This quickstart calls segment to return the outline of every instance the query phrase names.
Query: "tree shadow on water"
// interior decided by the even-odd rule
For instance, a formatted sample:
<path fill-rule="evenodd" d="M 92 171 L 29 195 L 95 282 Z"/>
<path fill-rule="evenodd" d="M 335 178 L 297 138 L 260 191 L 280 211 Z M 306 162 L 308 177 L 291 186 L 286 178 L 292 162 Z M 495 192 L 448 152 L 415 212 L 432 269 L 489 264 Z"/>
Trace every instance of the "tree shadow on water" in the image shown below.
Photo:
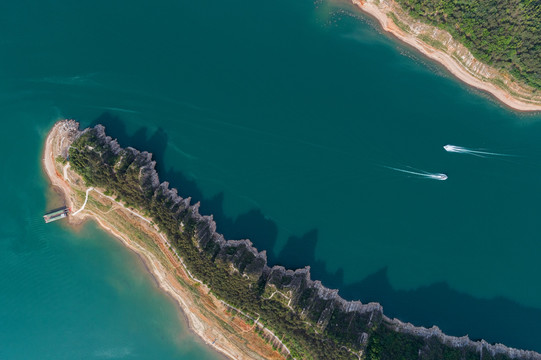
<path fill-rule="evenodd" d="M 445 282 L 438 282 L 411 290 L 395 290 L 391 284 L 386 266 L 361 280 L 350 284 L 344 282 L 342 268 L 333 273 L 327 271 L 325 262 L 315 258 L 315 251 L 317 243 L 317 230 L 311 230 L 301 237 L 291 237 L 275 261 L 289 268 L 297 268 L 307 264 L 311 266 L 311 279 L 320 280 L 328 287 L 340 289 L 340 295 L 347 300 L 360 300 L 364 303 L 371 302 L 378 302 L 383 305 L 385 314 L 389 317 L 395 317 L 418 326 L 430 327 L 437 324 L 448 335 L 461 336 L 469 334 L 472 339 L 484 339 L 490 342 L 498 342 L 516 348 L 541 351 L 541 309 L 524 306 L 512 300 L 501 297 L 489 299 L 482 299 L 454 290 Z"/>
<path fill-rule="evenodd" d="M 158 168 L 162 162 L 168 142 L 168 137 L 166 133 L 162 128 L 158 128 L 153 134 L 149 136 L 149 129 L 146 127 L 142 127 L 137 130 L 131 135 L 128 134 L 125 123 L 121 119 L 121 118 L 108 112 L 104 112 L 89 125 L 94 126 L 98 124 L 105 126 L 107 135 L 117 140 L 122 147 L 132 147 L 142 151 L 148 151 L 152 153 L 154 160 L 157 160 L 157 170 L 159 171 L 163 169 Z"/>
<path fill-rule="evenodd" d="M 173 168 L 164 168 L 164 157 L 168 142 L 167 132 L 160 128 L 151 134 L 147 127 L 141 127 L 132 134 L 128 134 L 125 124 L 118 116 L 105 112 L 92 122 L 91 126 L 98 124 L 105 126 L 107 135 L 117 140 L 122 147 L 130 146 L 142 151 L 151 152 L 156 163 L 156 169 L 159 173 L 160 181 L 168 181 L 172 187 L 178 190 L 179 196 L 192 198 L 192 203 L 201 202 L 200 213 L 205 214 L 212 214 L 219 230 L 227 239 L 251 239 L 259 249 L 274 249 L 278 233 L 278 229 L 275 223 L 264 216 L 260 209 L 253 209 L 234 218 L 227 216 L 223 210 L 224 196 L 223 192 L 209 198 L 205 198 L 202 192 L 195 182 L 187 177 L 184 173 Z"/>
<path fill-rule="evenodd" d="M 201 214 L 213 214 L 218 230 L 228 239 L 250 239 L 259 250 L 267 250 L 269 265 L 281 265 L 291 269 L 300 268 L 310 264 L 312 279 L 321 280 L 325 286 L 340 289 L 341 296 L 348 300 L 360 300 L 364 303 L 372 301 L 382 303 L 386 316 L 395 317 L 415 325 L 429 327 L 436 324 L 446 333 L 457 336 L 468 334 L 474 339 L 483 338 L 490 342 L 499 342 L 517 348 L 541 351 L 541 309 L 524 306 L 507 298 L 480 299 L 454 290 L 445 282 L 440 282 L 410 290 L 396 290 L 391 286 L 386 266 L 356 283 L 345 283 L 342 268 L 334 273 L 328 271 L 325 262 L 316 258 L 315 253 L 318 240 L 317 229 L 313 229 L 300 236 L 291 236 L 279 253 L 274 253 L 278 232 L 277 224 L 264 216 L 260 209 L 253 209 L 234 218 L 227 215 L 223 210 L 224 192 L 220 193 L 210 198 L 205 198 L 200 188 L 181 171 L 164 168 L 164 157 L 169 138 L 163 129 L 158 129 L 151 134 L 146 126 L 141 128 L 131 135 L 127 133 L 126 128 L 121 119 L 108 113 L 104 113 L 94 121 L 93 125 L 100 123 L 105 126 L 108 135 L 117 139 L 122 147 L 130 146 L 153 153 L 161 181 L 168 181 L 184 197 L 192 197 L 192 203 L 201 201 Z"/>
<path fill-rule="evenodd" d="M 512 300 L 501 297 L 486 299 L 480 299 L 465 293 L 454 290 L 445 282 L 438 282 L 411 290 L 395 290 L 390 283 L 386 268 L 382 268 L 359 282 L 352 284 L 341 286 L 342 292 L 348 298 L 357 294 L 364 294 L 365 301 L 378 301 L 383 305 L 387 316 L 400 318 L 401 320 L 428 327 L 436 324 L 446 333 L 458 336 L 469 334 L 472 339 L 483 338 L 490 342 L 500 342 L 513 347 L 532 350 L 541 351 L 541 309 L 524 306 Z"/>

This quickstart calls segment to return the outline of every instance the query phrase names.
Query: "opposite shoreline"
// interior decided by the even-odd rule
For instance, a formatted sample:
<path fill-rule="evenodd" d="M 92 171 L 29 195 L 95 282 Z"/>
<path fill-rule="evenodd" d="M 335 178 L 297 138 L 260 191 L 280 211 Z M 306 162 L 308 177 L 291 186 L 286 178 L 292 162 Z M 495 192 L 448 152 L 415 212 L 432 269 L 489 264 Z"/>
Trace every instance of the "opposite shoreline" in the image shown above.
<path fill-rule="evenodd" d="M 412 32 L 407 32 L 402 29 L 390 18 L 389 13 L 396 17 L 399 5 L 390 0 L 375 1 L 351 0 L 353 4 L 363 12 L 376 19 L 383 30 L 389 33 L 402 42 L 412 47 L 424 55 L 445 67 L 453 76 L 466 84 L 489 94 L 508 107 L 515 110 L 525 112 L 534 112 L 541 111 L 541 98 L 533 98 L 533 94 L 528 92 L 531 89 L 526 89 L 521 85 L 514 82 L 507 76 L 502 75 L 499 71 L 477 61 L 465 48 L 452 39 L 451 35 L 433 26 L 420 23 L 407 15 L 400 12 L 399 22 L 405 21 L 399 25 L 406 25 Z M 436 33 L 442 39 L 446 39 L 445 43 L 435 40 L 439 44 L 443 45 L 448 49 L 455 51 L 454 57 L 446 51 L 434 47 L 421 40 L 418 36 L 421 32 L 436 39 Z M 507 91 L 489 81 L 499 82 L 509 87 Z M 462 60 L 457 57 L 457 50 L 461 52 Z M 525 97 L 532 96 L 531 100 Z"/>

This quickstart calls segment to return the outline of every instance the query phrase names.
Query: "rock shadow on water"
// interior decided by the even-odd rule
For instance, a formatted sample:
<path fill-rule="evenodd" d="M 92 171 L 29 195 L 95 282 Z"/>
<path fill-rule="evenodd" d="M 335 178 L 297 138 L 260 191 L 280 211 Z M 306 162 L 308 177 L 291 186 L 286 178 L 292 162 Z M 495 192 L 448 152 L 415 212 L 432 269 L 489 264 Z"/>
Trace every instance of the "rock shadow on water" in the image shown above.
<path fill-rule="evenodd" d="M 147 127 L 141 127 L 132 134 L 128 134 L 125 124 L 121 118 L 108 112 L 105 112 L 92 122 L 90 126 L 94 126 L 98 124 L 105 126 L 107 135 L 118 140 L 119 144 L 124 147 L 130 146 L 139 150 L 151 152 L 161 181 L 168 181 L 172 188 L 176 188 L 181 197 L 192 197 L 192 203 L 201 202 L 200 212 L 205 215 L 212 214 L 219 231 L 228 239 L 251 239 L 259 249 L 273 249 L 277 240 L 278 228 L 274 222 L 264 216 L 260 209 L 252 209 L 234 218 L 226 215 L 224 209 L 224 192 L 219 193 L 206 199 L 197 184 L 183 173 L 172 168 L 166 169 L 164 165 L 164 157 L 168 143 L 168 137 L 166 132 L 160 128 L 151 133 Z"/>
<path fill-rule="evenodd" d="M 436 324 L 447 335 L 462 336 L 468 334 L 474 340 L 484 339 L 489 342 L 498 342 L 514 348 L 541 351 L 541 341 L 538 335 L 541 334 L 541 309 L 524 306 L 512 300 L 501 297 L 489 299 L 482 299 L 454 290 L 445 282 L 438 282 L 411 290 L 396 290 L 391 285 L 386 266 L 360 281 L 349 284 L 344 283 L 342 268 L 333 273 L 327 270 L 324 262 L 315 258 L 315 250 L 317 243 L 317 230 L 311 230 L 301 237 L 291 237 L 276 259 L 276 262 L 287 267 L 294 268 L 310 265 L 312 279 L 321 280 L 325 286 L 340 289 L 340 295 L 347 300 L 360 300 L 364 303 L 375 302 L 382 304 L 385 314 L 389 317 L 412 323 L 417 326 L 431 327 Z"/>
<path fill-rule="evenodd" d="M 201 202 L 200 214 L 213 214 L 218 230 L 227 239 L 250 239 L 259 250 L 267 250 L 269 265 L 281 265 L 293 269 L 310 265 L 312 279 L 319 280 L 327 287 L 340 289 L 340 295 L 347 300 L 360 300 L 364 303 L 373 301 L 381 303 L 387 316 L 420 326 L 430 327 L 437 324 L 448 335 L 461 336 L 468 333 L 473 340 L 482 338 L 490 342 L 499 342 L 512 347 L 530 350 L 541 351 L 541 339 L 536 335 L 541 334 L 541 309 L 524 306 L 507 298 L 479 299 L 467 294 L 453 290 L 446 282 L 440 282 L 410 290 L 396 290 L 391 286 L 386 266 L 360 281 L 349 284 L 344 282 L 344 271 L 340 269 L 333 273 L 328 271 L 326 263 L 315 256 L 318 239 L 318 229 L 313 229 L 300 236 L 291 236 L 278 254 L 274 251 L 278 234 L 278 228 L 276 223 L 264 216 L 260 209 L 253 209 L 234 218 L 227 215 L 224 210 L 224 192 L 220 193 L 210 198 L 205 198 L 202 191 L 197 184 L 183 173 L 172 168 L 164 169 L 164 157 L 169 138 L 163 129 L 158 129 L 151 134 L 147 127 L 142 127 L 130 136 L 127 132 L 125 125 L 119 117 L 105 112 L 91 124 L 103 124 L 109 136 L 117 139 L 122 146 L 128 146 L 152 152 L 161 181 L 168 181 L 179 193 L 182 197 L 192 197 L 192 203 Z"/>
<path fill-rule="evenodd" d="M 366 301 L 379 301 L 384 307 L 387 316 L 393 317 L 427 327 L 437 325 L 446 333 L 458 336 L 469 334 L 472 339 L 478 339 L 483 338 L 489 342 L 499 342 L 512 347 L 530 350 L 541 351 L 541 341 L 539 337 L 541 333 L 541 309 L 524 306 L 512 300 L 502 297 L 487 299 L 481 299 L 453 289 L 445 282 L 438 282 L 411 290 L 395 290 L 390 283 L 386 267 L 359 282 L 341 287 L 343 293 L 347 298 L 359 294 L 365 294 Z"/>
<path fill-rule="evenodd" d="M 89 125 L 94 126 L 98 124 L 105 126 L 107 135 L 117 140 L 122 147 L 132 147 L 139 150 L 151 152 L 154 158 L 157 162 L 156 168 L 158 172 L 163 171 L 160 167 L 163 161 L 168 142 L 168 137 L 165 131 L 161 128 L 159 128 L 151 135 L 148 127 L 142 127 L 137 130 L 131 135 L 128 134 L 125 123 L 117 116 L 108 112 L 104 112 Z"/>

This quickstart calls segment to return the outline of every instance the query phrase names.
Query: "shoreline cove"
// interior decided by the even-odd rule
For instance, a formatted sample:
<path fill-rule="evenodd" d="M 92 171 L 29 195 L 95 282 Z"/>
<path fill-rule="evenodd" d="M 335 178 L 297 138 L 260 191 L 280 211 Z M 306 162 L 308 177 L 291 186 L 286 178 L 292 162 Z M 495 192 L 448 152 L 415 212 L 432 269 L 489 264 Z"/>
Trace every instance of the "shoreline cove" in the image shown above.
<path fill-rule="evenodd" d="M 88 219 L 94 220 L 104 229 L 116 237 L 128 248 L 133 251 L 141 258 L 161 289 L 172 297 L 188 320 L 189 328 L 209 346 L 230 359 L 277 359 L 290 357 L 291 351 L 272 331 L 255 319 L 214 296 L 206 285 L 192 275 L 177 252 L 153 222 L 140 213 L 127 207 L 102 191 L 85 186 L 82 178 L 68 165 L 57 161 L 58 156 L 65 156 L 72 143 L 87 130 L 81 131 L 78 123 L 72 120 L 64 120 L 56 123 L 48 134 L 44 146 L 42 164 L 52 186 L 60 192 L 68 207 L 79 210 L 68 217 L 70 224 L 79 224 Z M 203 235 L 215 240 L 223 247 L 243 246 L 259 260 L 264 261 L 263 271 L 268 271 L 272 275 L 290 276 L 293 284 L 301 282 L 309 289 L 315 292 L 315 297 L 328 301 L 333 307 L 353 316 L 358 314 L 370 319 L 369 324 L 375 319 L 397 333 L 411 335 L 427 341 L 436 341 L 454 349 L 471 350 L 482 355 L 503 355 L 513 359 L 541 360 L 541 354 L 533 351 L 518 350 L 499 344 L 490 344 L 485 341 L 471 341 L 468 336 L 458 337 L 445 335 L 437 326 L 427 329 L 386 317 L 380 304 L 376 303 L 363 304 L 358 301 L 347 301 L 338 296 L 338 290 L 327 289 L 318 281 L 310 280 L 310 268 L 288 270 L 279 266 L 267 267 L 266 252 L 255 249 L 249 240 L 226 240 L 216 232 L 216 226 L 211 217 L 198 214 L 199 203 L 188 207 L 202 225 L 196 232 L 200 242 Z M 177 201 L 188 206 L 190 199 L 183 199 L 178 196 L 175 189 L 167 189 L 168 183 L 159 184 L 150 153 L 137 153 L 148 158 L 148 164 L 145 169 L 152 180 L 158 182 L 157 188 L 161 189 Z M 116 141 L 105 135 L 104 127 L 99 125 L 94 128 L 100 139 L 112 149 L 121 149 Z M 364 348 L 358 352 L 348 349 L 355 357 L 361 359 L 366 356 L 363 352 L 369 340 L 367 333 L 361 333 L 360 338 Z M 290 296 L 284 295 L 284 288 L 276 289 L 269 299 L 277 292 L 291 303 L 296 285 L 289 285 Z M 261 329 L 265 333 L 261 338 L 254 329 Z"/>
<path fill-rule="evenodd" d="M 442 66 L 455 78 L 469 86 L 487 93 L 499 103 L 514 110 L 524 112 L 541 112 L 541 97 L 534 89 L 515 81 L 509 74 L 504 74 L 499 70 L 477 60 L 465 46 L 453 39 L 449 33 L 434 26 L 426 24 L 414 19 L 408 14 L 394 0 L 348 0 L 360 11 L 376 19 L 383 31 L 391 35 L 401 42 L 408 45 L 428 58 Z M 424 41 L 421 37 L 427 38 L 434 42 L 434 46 Z"/>

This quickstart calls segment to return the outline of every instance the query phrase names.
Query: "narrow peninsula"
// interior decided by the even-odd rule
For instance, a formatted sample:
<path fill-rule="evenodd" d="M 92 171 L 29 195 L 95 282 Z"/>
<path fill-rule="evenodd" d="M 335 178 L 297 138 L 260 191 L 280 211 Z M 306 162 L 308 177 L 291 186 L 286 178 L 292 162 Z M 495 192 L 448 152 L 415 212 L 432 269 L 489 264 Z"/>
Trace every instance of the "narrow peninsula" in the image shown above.
<path fill-rule="evenodd" d="M 477 2 L 425 0 L 350 0 L 364 12 L 376 18 L 382 28 L 400 40 L 416 49 L 429 58 L 441 64 L 453 75 L 467 84 L 490 94 L 507 106 L 520 111 L 541 111 L 541 30 L 541 8 L 537 2 L 528 1 L 500 0 Z"/>
<path fill-rule="evenodd" d="M 227 240 L 217 232 L 212 217 L 199 214 L 199 204 L 190 204 L 190 198 L 183 198 L 165 182 L 160 182 L 151 153 L 123 147 L 105 133 L 105 128 L 100 125 L 82 130 L 76 121 L 64 120 L 56 123 L 46 138 L 43 161 L 45 170 L 54 187 L 64 196 L 67 206 L 72 209 L 67 219 L 75 224 L 89 218 L 117 237 L 129 248 L 139 254 L 161 287 L 175 299 L 186 316 L 191 329 L 210 346 L 232 359 L 408 359 L 504 360 L 508 359 L 541 360 L 540 354 L 462 337 L 447 336 L 436 327 L 427 329 L 386 317 L 379 303 L 362 304 L 358 301 L 348 302 L 340 297 L 337 290 L 328 289 L 319 282 L 310 279 L 310 268 L 292 270 L 268 265 L 265 251 L 258 251 L 249 240 Z"/>

